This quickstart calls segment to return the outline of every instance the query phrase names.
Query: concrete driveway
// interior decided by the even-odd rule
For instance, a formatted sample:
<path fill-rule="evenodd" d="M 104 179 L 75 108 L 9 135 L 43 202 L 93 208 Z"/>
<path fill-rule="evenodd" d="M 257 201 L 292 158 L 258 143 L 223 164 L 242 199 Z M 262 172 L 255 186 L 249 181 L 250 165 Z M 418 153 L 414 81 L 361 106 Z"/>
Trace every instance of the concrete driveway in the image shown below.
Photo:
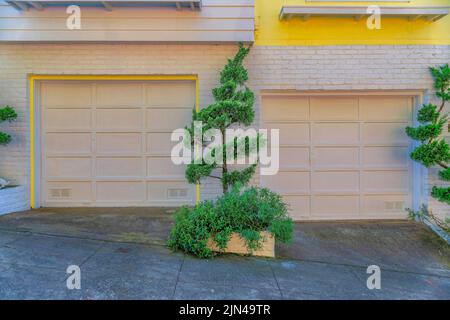
<path fill-rule="evenodd" d="M 450 299 L 450 248 L 423 225 L 409 221 L 297 223 L 294 243 L 290 246 L 277 246 L 278 259 L 267 259 L 229 255 L 207 260 L 200 260 L 188 255 L 170 252 L 164 245 L 172 222 L 170 209 L 149 209 L 128 208 L 124 209 L 45 209 L 14 214 L 0 217 L 0 299 Z M 366 272 L 368 265 L 378 265 L 381 270 L 381 289 L 369 290 L 365 284 L 368 276 Z M 81 289 L 69 290 L 66 285 L 68 265 L 78 265 L 81 271 Z"/>

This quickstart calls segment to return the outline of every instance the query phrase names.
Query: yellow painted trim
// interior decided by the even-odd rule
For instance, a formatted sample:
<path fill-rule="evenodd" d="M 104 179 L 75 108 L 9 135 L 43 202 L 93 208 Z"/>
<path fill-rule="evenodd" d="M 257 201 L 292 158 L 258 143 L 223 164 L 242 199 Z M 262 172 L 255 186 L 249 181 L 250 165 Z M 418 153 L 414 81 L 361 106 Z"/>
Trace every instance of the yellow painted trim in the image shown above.
<path fill-rule="evenodd" d="M 28 77 L 32 80 L 80 80 L 113 81 L 125 80 L 134 81 L 155 81 L 162 80 L 160 81 L 179 80 L 190 80 L 197 81 L 198 77 L 195 75 L 31 75 Z"/>
<path fill-rule="evenodd" d="M 34 117 L 35 91 L 35 84 L 34 80 L 30 77 L 29 87 L 30 107 L 29 113 L 30 117 L 30 204 L 31 208 L 35 208 L 35 159 L 34 155 L 35 153 L 34 124 Z"/>
<path fill-rule="evenodd" d="M 186 80 L 195 81 L 196 91 L 196 97 L 195 108 L 198 113 L 199 107 L 199 90 L 198 75 L 38 75 L 32 74 L 28 76 L 29 82 L 29 98 L 30 140 L 30 204 L 31 208 L 35 208 L 36 203 L 35 194 L 35 127 L 35 117 L 34 113 L 35 105 L 35 91 L 36 81 L 56 80 L 57 81 L 65 80 L 86 81 L 172 81 L 181 81 Z M 197 183 L 196 190 L 196 202 L 199 202 L 200 198 L 200 187 Z"/>

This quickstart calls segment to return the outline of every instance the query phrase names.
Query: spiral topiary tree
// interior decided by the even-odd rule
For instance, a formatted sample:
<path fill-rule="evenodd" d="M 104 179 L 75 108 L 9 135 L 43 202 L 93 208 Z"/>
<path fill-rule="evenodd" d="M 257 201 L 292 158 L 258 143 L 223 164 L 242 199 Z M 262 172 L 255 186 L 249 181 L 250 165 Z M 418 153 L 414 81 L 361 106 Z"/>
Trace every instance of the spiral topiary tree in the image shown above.
<path fill-rule="evenodd" d="M 222 156 L 217 156 L 223 161 L 207 162 L 204 158 L 199 161 L 194 161 L 186 167 L 186 177 L 189 183 L 200 183 L 201 179 L 208 177 L 213 178 L 220 179 L 224 194 L 234 185 L 237 184 L 246 185 L 254 174 L 256 169 L 257 164 L 252 164 L 241 170 L 230 170 L 228 163 L 228 158 L 233 157 L 235 161 L 239 155 L 235 152 L 231 155 L 226 151 L 231 147 L 236 147 L 238 143 L 238 138 L 234 138 L 233 141 L 226 141 L 226 130 L 231 127 L 235 127 L 241 125 L 248 126 L 254 121 L 254 112 L 253 108 L 254 100 L 254 94 L 245 84 L 248 79 L 248 74 L 243 65 L 243 61 L 248 54 L 250 50 L 241 43 L 237 53 L 234 58 L 229 60 L 220 74 L 220 86 L 213 89 L 212 92 L 215 102 L 207 107 L 202 109 L 198 112 L 194 111 L 191 125 L 186 128 L 192 138 L 194 135 L 194 122 L 201 122 L 201 129 L 202 135 L 209 129 L 219 129 L 222 137 L 222 151 L 218 148 L 211 150 L 210 157 L 215 158 L 216 152 L 222 152 Z M 250 137 L 245 137 L 245 155 L 247 156 L 256 151 L 249 146 L 254 145 Z M 221 169 L 221 176 L 216 176 L 212 174 L 215 169 Z M 194 147 L 194 139 L 191 138 L 191 143 Z M 205 145 L 203 140 L 201 143 Z"/>
<path fill-rule="evenodd" d="M 420 125 L 416 127 L 407 127 L 406 132 L 409 137 L 421 143 L 411 154 L 411 158 L 416 161 L 427 167 L 437 166 L 441 167 L 439 174 L 440 178 L 445 181 L 450 181 L 450 170 L 449 166 L 450 156 L 450 148 L 448 144 L 441 135 L 445 126 L 447 126 L 449 120 L 448 115 L 444 113 L 444 109 L 446 102 L 450 101 L 450 69 L 448 64 L 435 68 L 429 68 L 434 78 L 434 86 L 436 90 L 436 96 L 440 98 L 441 102 L 439 106 L 432 104 L 423 105 L 418 114 L 417 119 Z M 443 187 L 433 186 L 431 195 L 439 201 L 450 204 L 450 187 Z"/>
<path fill-rule="evenodd" d="M 0 108 L 0 123 L 3 122 L 7 121 L 11 122 L 17 118 L 17 114 L 13 108 L 9 106 L 4 106 L 6 107 Z M 12 139 L 10 135 L 6 133 L 0 131 L 0 145 L 4 145 L 8 144 L 11 140 Z"/>

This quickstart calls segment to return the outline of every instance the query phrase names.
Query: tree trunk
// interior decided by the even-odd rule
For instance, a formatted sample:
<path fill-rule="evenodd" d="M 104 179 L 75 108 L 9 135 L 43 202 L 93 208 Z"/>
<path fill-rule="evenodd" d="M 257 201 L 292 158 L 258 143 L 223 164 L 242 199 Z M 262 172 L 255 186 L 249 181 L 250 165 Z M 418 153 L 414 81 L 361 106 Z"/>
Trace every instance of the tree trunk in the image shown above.
<path fill-rule="evenodd" d="M 227 161 L 226 150 L 224 150 L 223 158 L 222 171 L 222 186 L 224 195 L 227 191 L 228 193 L 228 183 L 224 180 L 224 176 L 228 173 Z M 223 129 L 221 130 L 222 136 L 222 144 L 225 145 L 226 145 L 225 136 L 225 129 Z"/>

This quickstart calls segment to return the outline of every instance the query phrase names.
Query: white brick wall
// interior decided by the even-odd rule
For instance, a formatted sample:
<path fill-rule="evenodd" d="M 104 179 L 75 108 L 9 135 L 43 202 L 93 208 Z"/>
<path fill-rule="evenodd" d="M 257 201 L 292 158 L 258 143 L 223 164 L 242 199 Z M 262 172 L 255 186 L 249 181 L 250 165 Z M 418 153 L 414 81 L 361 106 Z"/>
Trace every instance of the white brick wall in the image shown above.
<path fill-rule="evenodd" d="M 18 121 L 10 125 L 8 131 L 12 133 L 15 142 L 6 147 L 0 147 L 0 175 L 18 184 L 28 184 L 29 164 L 29 148 L 27 90 L 27 74 L 198 74 L 200 81 L 200 102 L 203 107 L 212 101 L 211 90 L 218 82 L 218 73 L 228 58 L 234 54 L 236 46 L 232 45 L 198 45 L 96 44 L 0 44 L 0 104 L 11 104 L 18 109 L 19 117 Z M 250 72 L 250 86 L 257 94 L 260 89 L 332 90 L 368 90 L 417 89 L 432 90 L 432 81 L 427 67 L 450 62 L 450 46 L 413 45 L 409 46 L 361 46 L 268 47 L 264 46 L 253 47 L 250 56 L 246 62 Z M 208 198 L 220 192 L 220 185 L 215 181 L 207 181 L 202 188 L 202 198 Z M 431 202 L 433 209 L 443 214 L 450 214 L 448 206 Z M 255 105 L 259 109 L 259 99 Z"/>
<path fill-rule="evenodd" d="M 14 212 L 23 211 L 28 209 L 28 202 L 27 204 L 28 193 L 26 187 L 22 186 L 13 187 L 2 189 L 0 191 L 0 215 Z"/>
<path fill-rule="evenodd" d="M 450 63 L 450 46 L 414 45 L 395 46 L 391 45 L 356 45 L 352 46 L 316 46 L 302 47 L 266 46 L 254 47 L 247 62 L 249 68 L 252 87 L 255 92 L 264 89 L 299 90 L 403 90 L 407 89 L 418 90 L 427 90 L 434 94 L 433 81 L 428 68 L 432 66 Z M 450 217 L 450 207 L 429 197 L 429 208 L 440 217 Z M 447 185 L 437 178 L 437 170 L 431 169 L 428 182 L 423 185 L 424 193 L 429 194 L 431 186 L 436 184 Z M 434 95 L 428 94 L 429 101 L 437 103 Z M 450 138 L 450 133 L 447 131 L 443 134 Z M 447 105 L 447 111 L 450 112 L 450 105 Z"/>

